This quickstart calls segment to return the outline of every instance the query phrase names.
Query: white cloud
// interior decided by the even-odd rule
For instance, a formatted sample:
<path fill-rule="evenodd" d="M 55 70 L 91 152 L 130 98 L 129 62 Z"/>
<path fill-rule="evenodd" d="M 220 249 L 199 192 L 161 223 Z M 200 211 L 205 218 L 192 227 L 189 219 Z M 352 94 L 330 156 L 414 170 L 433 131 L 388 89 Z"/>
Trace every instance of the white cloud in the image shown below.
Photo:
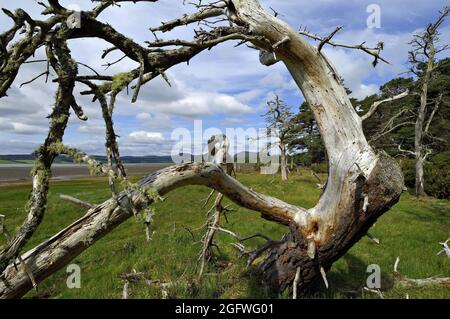
<path fill-rule="evenodd" d="M 101 135 L 105 133 L 105 129 L 103 126 L 97 125 L 99 126 L 89 125 L 83 125 L 79 127 L 77 131 L 81 133 L 90 134 Z"/>
<path fill-rule="evenodd" d="M 185 83 L 182 82 L 174 75 L 172 87 L 168 87 L 166 83 L 160 79 L 156 79 L 143 89 L 136 104 L 130 105 L 130 97 L 122 95 L 120 98 L 121 103 L 117 108 L 118 114 L 129 114 L 135 112 L 139 112 L 134 116 L 141 121 L 149 121 L 158 115 L 163 115 L 185 117 L 190 118 L 208 116 L 218 114 L 247 114 L 253 111 L 251 107 L 232 95 L 206 90 L 194 90 Z"/>
<path fill-rule="evenodd" d="M 175 114 L 192 117 L 206 115 L 211 115 L 219 113 L 230 113 L 234 114 L 239 113 L 249 113 L 253 111 L 251 107 L 240 102 L 233 96 L 223 94 L 211 93 L 193 92 L 181 100 L 170 104 L 168 107 L 172 114 Z"/>
<path fill-rule="evenodd" d="M 12 125 L 12 127 L 15 133 L 19 134 L 23 134 L 27 135 L 28 134 L 32 135 L 33 134 L 44 133 L 48 130 L 46 128 L 34 125 L 30 125 L 22 123 L 17 122 L 13 122 Z"/>
<path fill-rule="evenodd" d="M 164 141 L 163 135 L 161 133 L 157 132 L 138 131 L 134 132 L 133 132 L 128 135 L 129 140 L 136 143 L 151 143 L 160 142 Z"/>
<path fill-rule="evenodd" d="M 168 134 L 168 129 L 175 126 L 189 126 L 193 117 L 203 119 L 206 127 L 213 121 L 229 124 L 241 122 L 257 126 L 266 100 L 273 98 L 273 93 L 278 93 L 283 99 L 291 101 L 298 98 L 299 91 L 283 64 L 280 63 L 268 68 L 259 64 L 257 51 L 241 46 L 234 49 L 235 42 L 229 42 L 201 54 L 190 61 L 190 65 L 180 64 L 169 70 L 168 74 L 172 87 L 159 78 L 142 87 L 138 102 L 130 104 L 130 96 L 119 96 L 114 119 L 118 134 L 123 133 L 121 141 L 122 154 L 148 154 L 164 152 L 170 147 L 159 140 L 156 135 L 137 135 L 136 139 L 148 139 L 148 144 L 136 142 L 130 135 L 138 132 Z M 379 85 L 403 72 L 412 33 L 434 19 L 438 10 L 446 1 L 442 0 L 415 2 L 413 6 L 409 0 L 377 0 L 382 9 L 382 29 L 367 29 L 365 24 L 368 14 L 365 9 L 372 0 L 325 0 L 309 1 L 299 4 L 299 0 L 260 0 L 265 8 L 272 7 L 280 13 L 280 17 L 296 28 L 305 24 L 311 31 L 324 35 L 329 34 L 336 26 L 345 24 L 344 30 L 335 37 L 335 41 L 358 44 L 366 40 L 368 45 L 374 45 L 379 41 L 385 41 L 384 55 L 392 65 L 379 64 L 374 70 L 371 65 L 371 58 L 360 51 L 326 48 L 325 52 L 336 67 L 355 97 L 360 98 L 377 92 Z M 41 142 L 48 125 L 48 115 L 54 102 L 56 85 L 52 83 L 44 84 L 42 78 L 20 89 L 19 85 L 44 71 L 45 64 L 33 63 L 25 66 L 20 72 L 15 84 L 8 93 L 9 97 L 0 99 L 0 143 L 3 152 L 15 152 L 22 147 L 23 153 L 30 153 L 37 139 Z M 120 7 L 112 7 L 99 16 L 102 21 L 111 23 L 120 32 L 144 45 L 144 41 L 153 39 L 147 27 L 159 25 L 161 21 L 166 21 L 180 16 L 185 12 L 192 12 L 195 7 L 181 5 L 182 1 L 161 0 L 156 3 L 124 3 Z M 99 103 L 91 103 L 90 99 L 76 94 L 76 98 L 90 119 L 87 123 L 71 118 L 65 139 L 89 152 L 104 153 L 103 128 Z M 126 59 L 106 70 L 101 65 L 121 57 L 121 52 L 113 52 L 104 60 L 100 58 L 102 50 L 111 46 L 104 41 L 97 39 L 79 39 L 70 41 L 69 45 L 75 58 L 93 67 L 102 74 L 110 75 L 137 67 L 136 62 Z M 35 18 L 43 9 L 34 2 L 27 0 L 17 0 L 3 3 L 4 7 L 13 10 L 18 7 L 24 8 Z M 192 27 L 184 27 L 159 36 L 164 39 L 173 38 L 192 39 Z M 0 19 L 0 33 L 12 25 L 10 19 Z M 93 7 L 91 2 L 72 0 L 84 9 Z M 450 27 L 443 26 L 442 39 L 450 38 Z M 80 66 L 80 74 L 91 74 L 90 70 Z M 45 57 L 40 49 L 33 59 Z M 77 92 L 85 87 L 77 84 Z M 123 19 L 131 15 L 135 19 Z M 31 132 L 40 133 L 34 136 Z"/>
<path fill-rule="evenodd" d="M 352 96 L 353 96 L 359 99 L 363 99 L 365 97 L 370 96 L 379 92 L 379 86 L 374 84 L 370 85 L 360 84 L 355 90 L 355 92 L 352 92 Z"/>
<path fill-rule="evenodd" d="M 140 113 L 136 115 L 136 119 L 141 120 L 139 121 L 144 121 L 151 120 L 152 118 L 152 116 L 148 113 L 147 113 L 143 112 L 145 113 Z"/>
<path fill-rule="evenodd" d="M 256 88 L 258 89 L 254 89 L 243 91 L 245 92 L 240 93 L 235 96 L 237 99 L 243 103 L 248 103 L 263 95 L 264 95 L 264 90 L 261 88 Z"/>
<path fill-rule="evenodd" d="M 245 122 L 245 120 L 241 118 L 236 118 L 232 117 L 234 118 L 225 118 L 221 123 L 222 125 L 227 126 L 235 126 L 241 124 Z"/>
<path fill-rule="evenodd" d="M 120 102 L 116 107 L 117 114 L 128 115 L 132 115 L 141 121 L 151 122 L 155 123 L 158 117 L 173 116 L 188 118 L 208 116 L 219 114 L 245 114 L 252 113 L 254 109 L 234 95 L 222 93 L 215 90 L 200 89 L 196 90 L 189 86 L 190 82 L 184 82 L 180 80 L 178 74 L 173 74 L 171 77 L 172 86 L 170 88 L 165 81 L 160 78 L 158 78 L 143 87 L 138 100 L 135 104 L 130 104 L 130 97 L 123 94 L 119 97 Z"/>

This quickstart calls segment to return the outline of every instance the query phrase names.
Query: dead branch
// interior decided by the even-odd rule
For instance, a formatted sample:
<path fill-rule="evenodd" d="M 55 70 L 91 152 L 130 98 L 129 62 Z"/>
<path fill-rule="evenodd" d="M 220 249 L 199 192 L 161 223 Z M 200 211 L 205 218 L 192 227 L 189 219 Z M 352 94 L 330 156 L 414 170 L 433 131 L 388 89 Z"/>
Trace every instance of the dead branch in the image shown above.
<path fill-rule="evenodd" d="M 378 107 L 384 103 L 385 103 L 401 99 L 409 95 L 409 91 L 408 90 L 406 91 L 393 97 L 388 98 L 380 101 L 374 102 L 367 113 L 361 117 L 361 120 L 364 121 L 371 117 L 377 111 Z"/>
<path fill-rule="evenodd" d="M 151 226 L 154 220 L 154 215 L 155 215 L 154 211 L 150 208 L 147 208 L 144 212 L 144 216 L 143 220 L 146 230 L 146 241 L 149 242 L 150 242 L 151 238 Z"/>
<path fill-rule="evenodd" d="M 377 294 L 380 298 L 380 299 L 384 299 L 384 296 L 382 292 L 378 289 L 371 289 L 367 287 L 363 287 L 364 290 L 369 292 Z"/>
<path fill-rule="evenodd" d="M 298 267 L 296 273 L 293 283 L 293 299 L 297 299 L 297 290 L 301 272 L 300 273 L 301 268 L 299 267 Z"/>
<path fill-rule="evenodd" d="M 323 267 L 320 267 L 320 272 L 322 276 L 322 278 L 326 288 L 328 289 L 329 287 L 328 281 L 326 275 L 326 273 Z"/>
<path fill-rule="evenodd" d="M 210 260 L 211 256 L 211 249 L 213 246 L 218 248 L 217 244 L 214 243 L 214 239 L 217 227 L 220 227 L 220 219 L 223 214 L 228 223 L 228 221 L 226 213 L 231 210 L 222 206 L 223 194 L 219 193 L 212 208 L 208 211 L 207 216 L 211 210 L 213 213 L 209 218 L 205 225 L 207 230 L 202 239 L 203 246 L 198 259 L 200 262 L 199 281 L 202 277 L 206 262 Z M 229 152 L 230 142 L 226 135 L 222 134 L 223 135 L 213 135 L 208 141 L 208 161 L 220 165 L 225 168 L 226 174 L 230 176 L 235 175 L 233 163 L 227 163 L 228 158 L 230 157 Z M 214 193 L 214 190 L 212 190 L 202 207 L 205 207 Z"/>
<path fill-rule="evenodd" d="M 413 279 L 403 276 L 398 270 L 398 266 L 400 260 L 398 256 L 394 265 L 394 273 L 393 273 L 396 285 L 407 288 L 419 287 L 436 286 L 450 287 L 450 277 L 432 277 L 421 279 Z"/>
<path fill-rule="evenodd" d="M 429 117 L 424 130 L 424 134 L 427 134 L 429 131 L 430 126 L 433 120 L 435 115 L 439 108 L 442 102 L 443 97 L 443 93 L 441 92 L 436 99 L 434 103 L 435 104 L 433 109 Z"/>
<path fill-rule="evenodd" d="M 76 205 L 80 206 L 84 208 L 89 209 L 93 208 L 96 205 L 93 205 L 84 201 L 78 199 L 68 195 L 61 194 L 59 195 L 60 199 L 70 202 Z"/>
<path fill-rule="evenodd" d="M 208 205 L 209 201 L 214 194 L 215 192 L 215 190 L 211 190 L 211 191 L 205 200 L 202 206 L 202 208 L 204 208 Z"/>
<path fill-rule="evenodd" d="M 450 259 L 450 249 L 448 245 L 448 242 L 450 242 L 450 238 L 445 241 L 445 242 L 439 244 L 442 245 L 443 249 L 436 254 L 439 255 L 441 254 L 444 253 L 447 255 L 448 259 Z"/>
<path fill-rule="evenodd" d="M 240 237 L 235 233 L 229 230 L 217 226 L 214 230 L 223 232 L 228 234 L 240 242 L 232 244 L 240 251 L 242 255 L 247 255 L 248 257 L 247 268 L 259 257 L 266 251 L 271 248 L 277 245 L 281 244 L 282 240 L 280 241 L 276 241 L 263 234 L 258 233 L 254 234 L 244 237 Z M 242 242 L 249 240 L 254 238 L 262 238 L 266 240 L 265 244 L 257 248 L 253 251 L 248 251 L 242 244 Z"/>
<path fill-rule="evenodd" d="M 316 184 L 318 189 L 324 189 L 325 185 L 322 181 L 320 177 L 317 174 L 317 173 L 312 170 L 312 172 L 311 170 L 313 176 L 317 179 L 319 183 L 317 184 Z"/>
<path fill-rule="evenodd" d="M 377 244 L 379 245 L 380 244 L 380 240 L 375 236 L 372 233 L 368 232 L 367 232 L 366 236 L 376 243 Z"/>
<path fill-rule="evenodd" d="M 216 198 L 214 206 L 214 212 L 207 223 L 207 233 L 203 236 L 202 240 L 203 246 L 198 259 L 200 263 L 200 268 L 198 278 L 201 279 L 203 274 L 204 268 L 206 263 L 210 258 L 211 255 L 210 250 L 213 245 L 214 245 L 213 241 L 216 231 L 218 226 L 219 228 L 220 219 L 223 209 L 222 205 L 223 195 L 219 193 Z"/>
<path fill-rule="evenodd" d="M 35 167 L 32 172 L 33 180 L 33 187 L 29 207 L 27 219 L 22 224 L 18 231 L 0 252 L 0 274 L 4 271 L 10 262 L 18 256 L 25 245 L 38 227 L 42 220 L 45 210 L 49 185 L 51 166 L 55 158 L 55 154 L 49 149 L 51 145 L 61 143 L 70 114 L 70 109 L 74 98 L 73 91 L 78 70 L 75 62 L 70 55 L 70 51 L 64 38 L 58 38 L 62 35 L 59 34 L 55 36 L 53 47 L 47 50 L 49 61 L 53 68 L 60 78 L 56 98 L 56 102 L 50 117 L 51 121 L 48 136 L 44 143 L 37 151 L 37 159 Z"/>
<path fill-rule="evenodd" d="M 401 145 L 398 145 L 398 148 L 399 152 L 400 152 L 411 155 L 411 156 L 415 156 L 416 155 L 415 152 L 409 150 L 405 150 L 401 148 Z"/>
<path fill-rule="evenodd" d="M 152 32 L 167 32 L 172 30 L 177 27 L 181 26 L 185 26 L 194 23 L 199 22 L 208 18 L 216 17 L 225 14 L 225 6 L 221 7 L 215 7 L 205 8 L 194 14 L 189 16 L 185 16 L 181 18 L 173 20 L 167 22 L 163 22 L 161 26 L 149 29 Z"/>
<path fill-rule="evenodd" d="M 328 36 L 321 41 L 317 49 L 318 49 L 319 53 L 320 52 L 324 45 L 330 42 L 330 41 L 334 36 L 335 35 L 341 30 L 342 30 L 343 26 L 339 26 Z"/>
<path fill-rule="evenodd" d="M 387 64 L 391 64 L 389 62 L 380 56 L 381 52 L 384 48 L 384 44 L 380 42 L 376 47 L 371 48 L 366 46 L 364 42 L 358 45 L 353 45 L 338 43 L 331 41 L 332 37 L 343 28 L 339 26 L 336 30 L 327 37 L 323 38 L 315 34 L 311 33 L 305 29 L 299 31 L 300 34 L 320 42 L 319 46 L 321 50 L 325 43 L 334 47 L 340 47 L 350 49 L 360 50 L 374 57 L 373 63 L 374 67 L 378 64 L 378 60 L 379 60 Z"/>
<path fill-rule="evenodd" d="M 24 82 L 20 84 L 19 88 L 22 88 L 23 86 L 31 83 L 43 76 L 46 75 L 50 74 L 49 73 L 48 71 L 45 71 L 28 81 Z"/>
<path fill-rule="evenodd" d="M 103 11 L 112 6 L 121 6 L 117 3 L 126 2 L 132 3 L 143 2 L 156 2 L 159 0 L 92 0 L 92 2 L 100 2 L 100 4 L 91 11 L 91 15 L 95 17 L 99 16 Z"/>
<path fill-rule="evenodd" d="M 23 268 L 23 269 L 29 278 L 32 284 L 33 288 L 37 289 L 37 283 L 32 272 L 28 266 L 24 261 L 20 255 L 19 254 L 18 259 Z M 5 215 L 0 215 L 0 233 L 4 236 L 7 241 L 11 241 L 11 236 L 8 230 L 7 229 L 5 222 Z M 0 275 L 0 280 L 2 276 L 3 275 Z M 15 261 L 13 265 L 16 265 Z"/>

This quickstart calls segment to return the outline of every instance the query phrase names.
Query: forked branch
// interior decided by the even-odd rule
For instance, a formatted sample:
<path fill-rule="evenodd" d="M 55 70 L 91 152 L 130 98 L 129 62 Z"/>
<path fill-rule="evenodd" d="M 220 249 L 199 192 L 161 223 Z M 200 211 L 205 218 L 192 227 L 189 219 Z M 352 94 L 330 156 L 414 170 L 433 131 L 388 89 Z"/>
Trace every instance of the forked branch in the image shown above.
<path fill-rule="evenodd" d="M 392 97 L 379 101 L 373 103 L 368 112 L 361 117 L 362 121 L 364 121 L 371 117 L 377 110 L 379 106 L 385 103 L 386 103 L 401 99 L 408 96 L 409 95 L 409 91 L 408 90 L 404 92 L 393 97 Z"/>
<path fill-rule="evenodd" d="M 374 58 L 373 64 L 374 68 L 378 63 L 378 59 L 379 60 L 387 64 L 391 64 L 388 61 L 381 57 L 381 52 L 384 48 L 384 44 L 382 42 L 378 43 L 376 47 L 370 47 L 366 46 L 365 42 L 358 45 L 353 45 L 335 42 L 330 40 L 342 29 L 342 27 L 337 27 L 328 37 L 320 37 L 319 35 L 309 32 L 306 28 L 299 31 L 300 34 L 310 38 L 317 41 L 321 41 L 318 47 L 319 53 L 325 44 L 327 44 L 333 47 L 340 47 L 350 49 L 360 50 L 368 54 Z"/>

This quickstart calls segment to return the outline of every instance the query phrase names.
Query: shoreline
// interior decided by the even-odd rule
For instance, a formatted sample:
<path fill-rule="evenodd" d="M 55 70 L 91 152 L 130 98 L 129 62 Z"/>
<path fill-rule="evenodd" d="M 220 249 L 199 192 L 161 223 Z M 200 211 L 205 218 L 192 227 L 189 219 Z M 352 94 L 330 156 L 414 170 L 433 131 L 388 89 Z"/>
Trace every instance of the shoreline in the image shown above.
<path fill-rule="evenodd" d="M 34 165 L 30 164 L 0 164 L 0 186 L 30 184 L 32 180 L 31 181 L 30 171 Z M 102 176 L 91 176 L 87 167 L 87 165 L 77 164 L 54 164 L 52 167 L 52 176 L 51 181 L 67 181 L 85 178 L 89 178 L 104 177 Z M 147 174 L 172 165 L 174 163 L 131 163 L 129 164 L 124 164 L 128 174 L 131 175 Z"/>

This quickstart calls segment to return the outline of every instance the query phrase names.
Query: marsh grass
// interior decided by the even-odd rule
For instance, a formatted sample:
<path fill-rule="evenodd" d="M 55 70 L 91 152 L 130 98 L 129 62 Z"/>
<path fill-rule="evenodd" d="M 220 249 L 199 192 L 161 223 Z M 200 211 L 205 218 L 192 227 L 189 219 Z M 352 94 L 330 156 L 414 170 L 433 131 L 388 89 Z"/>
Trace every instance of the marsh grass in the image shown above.
<path fill-rule="evenodd" d="M 146 242 L 143 224 L 131 218 L 72 261 L 82 268 L 82 288 L 69 290 L 66 286 L 67 273 L 64 268 L 41 283 L 37 292 L 29 292 L 28 298 L 121 298 L 123 283 L 119 275 L 136 271 L 145 273 L 149 279 L 174 283 L 169 292 L 172 298 L 290 298 L 288 291 L 280 296 L 270 295 L 253 267 L 246 269 L 246 261 L 240 257 L 231 244 L 234 240 L 225 234 L 218 234 L 219 251 L 215 251 L 213 262 L 208 267 L 201 283 L 197 281 L 197 258 L 200 248 L 199 242 L 204 232 L 201 228 L 205 221 L 206 209 L 201 209 L 202 203 L 209 193 L 209 188 L 191 186 L 171 192 L 165 201 L 154 205 L 156 214 L 152 229 L 154 233 L 150 243 Z M 373 294 L 362 290 L 368 275 L 366 271 L 368 264 L 379 264 L 382 271 L 382 290 L 386 298 L 405 298 L 407 293 L 411 298 L 450 298 L 450 287 L 444 287 L 399 289 L 394 285 L 392 277 L 393 262 L 400 255 L 399 272 L 411 278 L 421 278 L 433 276 L 450 276 L 450 260 L 443 256 L 435 256 L 440 249 L 438 242 L 450 238 L 450 201 L 432 199 L 418 200 L 405 191 L 400 201 L 393 209 L 380 218 L 371 230 L 381 241 L 380 246 L 365 237 L 342 258 L 334 264 L 328 278 L 330 289 L 320 288 L 313 298 L 379 298 Z M 64 193 L 92 203 L 100 203 L 109 197 L 107 181 L 101 177 L 80 180 L 52 182 L 46 217 L 26 249 L 43 241 L 84 214 L 82 209 L 60 200 L 57 194 Z M 255 174 L 238 174 L 238 179 L 255 190 L 304 207 L 313 207 L 320 195 L 320 191 L 316 187 L 316 180 L 307 170 L 293 176 L 288 182 L 282 183 L 279 176 L 267 176 Z M 261 219 L 258 214 L 232 204 L 234 211 L 228 215 L 229 223 L 223 226 L 242 236 L 260 232 L 279 239 L 285 231 L 285 227 Z M 11 231 L 20 224 L 25 217 L 24 207 L 30 190 L 30 185 L 0 186 L 0 213 L 7 215 L 7 225 Z M 130 286 L 131 298 L 161 298 L 160 287 L 138 283 Z M 263 242 L 257 239 L 247 242 L 248 248 L 255 247 Z M 5 244 L 2 238 L 0 244 Z"/>

